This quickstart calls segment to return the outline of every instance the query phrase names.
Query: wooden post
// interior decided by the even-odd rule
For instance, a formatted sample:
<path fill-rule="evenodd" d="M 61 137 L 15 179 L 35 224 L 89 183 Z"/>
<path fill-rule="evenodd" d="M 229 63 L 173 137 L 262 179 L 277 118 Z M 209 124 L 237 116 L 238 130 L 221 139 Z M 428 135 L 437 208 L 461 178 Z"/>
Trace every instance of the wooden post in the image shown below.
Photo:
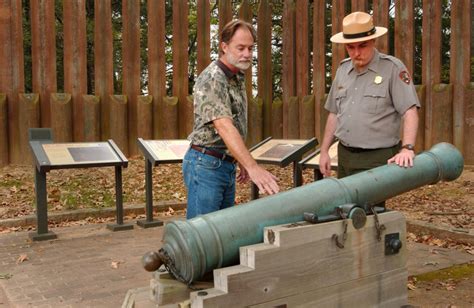
<path fill-rule="evenodd" d="M 167 116 L 163 118 L 163 138 L 168 139 L 175 139 L 179 138 L 178 129 L 178 97 L 163 97 L 163 113 Z"/>
<path fill-rule="evenodd" d="M 416 87 L 417 95 L 421 105 L 421 107 L 418 111 L 419 121 L 418 125 L 418 129 L 415 147 L 415 152 L 418 153 L 422 151 L 427 149 L 425 146 L 425 138 L 424 134 L 425 130 L 425 114 L 426 86 L 422 85 L 417 85 Z"/>
<path fill-rule="evenodd" d="M 240 6 L 239 11 L 239 18 L 246 21 L 252 24 L 252 20 L 253 14 L 248 0 L 243 0 Z M 247 101 L 248 103 L 253 96 L 252 73 L 253 69 L 251 65 L 250 68 L 245 71 L 245 84 L 247 96 Z M 249 113 L 249 109 L 247 109 L 248 111 Z"/>
<path fill-rule="evenodd" d="M 109 126 L 110 122 L 109 116 L 110 112 L 110 104 L 109 97 L 114 93 L 113 78 L 113 50 L 112 19 L 111 0 L 94 0 L 94 79 L 95 93 L 100 99 L 100 128 L 101 138 L 98 139 L 106 140 L 110 138 L 110 130 Z M 87 115 L 85 115 L 85 121 L 88 122 Z M 85 136 L 86 141 L 90 136 Z M 160 1 L 149 1 L 159 3 Z M 150 72 L 150 82 L 152 81 Z M 90 130 L 86 129 L 86 133 Z"/>
<path fill-rule="evenodd" d="M 72 142 L 73 138 L 72 123 L 73 125 L 72 116 L 72 108 L 71 95 L 68 93 L 51 93 L 50 97 L 51 115 L 51 126 L 55 142 Z"/>
<path fill-rule="evenodd" d="M 153 106 L 152 104 L 153 100 L 153 96 L 138 96 L 137 115 L 138 120 L 136 124 L 137 126 L 137 137 L 142 139 L 148 140 L 153 138 L 153 131 L 152 114 Z"/>
<path fill-rule="evenodd" d="M 7 165 L 9 164 L 8 155 L 8 147 L 9 143 L 8 136 L 8 114 L 6 94 L 0 93 L 0 167 Z"/>
<path fill-rule="evenodd" d="M 425 139 L 425 148 L 427 143 L 431 145 L 441 142 L 447 142 L 452 143 L 453 138 L 452 134 L 453 130 L 452 120 L 453 116 L 453 92 L 452 94 L 453 86 L 450 84 L 437 84 L 432 86 L 431 93 L 431 98 L 433 103 L 431 107 L 431 132 L 430 139 Z"/>
<path fill-rule="evenodd" d="M 472 148 L 473 148 L 472 139 L 473 134 L 468 134 L 473 132 L 472 125 L 466 120 L 473 119 L 468 117 L 469 109 L 473 110 L 472 105 L 473 100 L 468 99 L 466 91 L 470 81 L 470 69 L 471 65 L 472 39 L 472 1 L 467 0 L 451 2 L 451 34 L 450 41 L 451 45 L 450 54 L 450 80 L 453 85 L 453 144 L 463 153 L 466 160 L 473 161 L 474 156 L 466 157 L 466 153 L 473 153 Z M 471 107 L 468 106 L 471 101 Z"/>
<path fill-rule="evenodd" d="M 7 124 L 8 126 L 8 138 L 10 142 L 8 145 L 8 159 L 10 163 L 22 163 L 22 156 L 20 152 L 19 133 L 19 114 L 18 110 L 19 102 L 19 98 L 18 94 L 24 92 L 24 64 L 23 47 L 22 10 L 21 1 L 13 0 L 2 0 L 2 7 L 0 17 L 0 41 L 2 45 L 0 49 L 0 93 L 5 93 L 6 97 L 8 116 Z"/>
<path fill-rule="evenodd" d="M 127 103 L 127 96 L 123 95 L 110 95 L 110 116 L 109 114 L 110 121 L 110 137 L 117 145 L 124 154 L 125 156 L 129 156 L 128 141 L 128 126 Z"/>
<path fill-rule="evenodd" d="M 423 26 L 422 49 L 422 82 L 426 87 L 426 93 L 425 144 L 425 149 L 431 148 L 433 140 L 440 140 L 437 136 L 436 127 L 440 128 L 435 119 L 439 115 L 435 114 L 440 107 L 436 105 L 440 104 L 434 98 L 435 94 L 433 92 L 436 84 L 440 83 L 441 77 L 441 0 L 436 0 L 432 1 L 428 0 L 423 0 Z M 450 109 L 449 114 L 452 114 Z"/>
<path fill-rule="evenodd" d="M 395 5 L 395 56 L 401 60 L 406 66 L 410 74 L 413 75 L 414 70 L 414 33 L 413 29 L 414 19 L 414 6 L 413 1 L 397 1 Z"/>
<path fill-rule="evenodd" d="M 81 96 L 87 92 L 87 69 L 86 38 L 86 19 L 85 0 L 78 0 L 76 1 L 63 1 L 64 15 L 64 88 L 66 92 L 71 93 L 73 117 L 73 141 L 84 141 L 84 104 Z"/>
<path fill-rule="evenodd" d="M 325 1 L 317 1 L 312 4 L 314 5 L 313 12 L 313 93 L 315 97 L 314 119 L 314 127 L 315 137 L 321 142 L 323 131 L 320 127 L 321 125 L 322 109 L 324 109 L 324 102 L 322 98 L 324 97 L 326 90 L 326 80 L 325 82 L 326 74 L 326 58 L 325 29 L 326 25 L 325 18 L 326 5 Z"/>
<path fill-rule="evenodd" d="M 278 98 L 273 102 L 272 107 L 272 127 L 271 136 L 275 139 L 279 139 L 283 138 L 283 103 L 281 99 Z"/>
<path fill-rule="evenodd" d="M 310 110 L 304 110 L 303 98 L 309 94 L 309 72 L 310 68 L 309 53 L 309 4 L 308 0 L 298 0 L 297 3 L 296 33 L 295 31 L 296 43 L 296 96 L 300 99 L 299 108 L 299 134 L 300 138 L 303 138 L 303 132 L 312 137 L 314 136 L 314 95 L 313 98 L 313 107 L 310 114 L 305 114 L 305 112 L 310 112 Z M 309 120 L 311 121 L 311 127 L 307 127 L 310 123 L 304 121 Z"/>
<path fill-rule="evenodd" d="M 258 97 L 253 99 L 251 98 L 248 105 L 249 111 L 248 126 L 248 130 L 247 145 L 252 146 L 263 140 L 263 100 Z"/>
<path fill-rule="evenodd" d="M 211 63 L 210 56 L 210 5 L 209 0 L 197 0 L 197 73 L 198 75 Z"/>
<path fill-rule="evenodd" d="M 332 35 L 342 31 L 342 22 L 345 15 L 345 0 L 332 0 Z M 338 44 L 332 43 L 332 70 L 331 74 L 333 79 L 335 78 L 335 74 L 340 63 L 345 57 L 346 54 L 344 44 Z"/>
<path fill-rule="evenodd" d="M 55 14 L 55 5 L 54 1 L 40 0 L 35 1 L 30 1 L 31 9 L 31 34 L 32 72 L 33 93 L 39 93 L 40 102 L 41 127 L 50 127 L 51 123 L 51 118 L 50 93 L 57 92 L 56 69 L 56 45 Z"/>
<path fill-rule="evenodd" d="M 20 144 L 20 148 L 21 158 L 20 163 L 24 164 L 28 164 L 32 162 L 32 158 L 31 153 L 29 148 L 28 131 L 29 127 L 30 128 L 40 127 L 40 123 L 39 94 L 19 94 L 19 104 L 18 108 L 19 116 L 19 138 L 13 141 Z"/>
<path fill-rule="evenodd" d="M 373 0 L 373 10 L 374 26 L 381 26 L 389 29 L 389 0 Z M 388 55 L 389 51 L 389 33 L 381 37 L 377 38 L 376 42 L 376 46 L 379 51 Z"/>
<path fill-rule="evenodd" d="M 137 135 L 137 124 L 137 99 L 140 94 L 140 29 L 139 25 L 140 15 L 140 0 L 124 0 L 122 4 L 123 26 L 123 39 L 122 43 L 123 51 L 123 63 L 127 65 L 123 65 L 123 86 L 122 90 L 123 94 L 127 96 L 128 112 L 128 147 L 130 155 L 138 154 L 138 148 L 136 143 Z"/>
<path fill-rule="evenodd" d="M 165 43 L 165 1 L 147 1 L 148 9 L 148 61 L 149 81 L 148 85 L 149 93 L 153 98 L 153 137 L 156 139 L 162 139 L 164 134 L 164 121 L 167 116 L 164 112 L 163 102 L 163 98 L 166 94 L 166 66 Z"/>
<path fill-rule="evenodd" d="M 315 124 L 314 126 L 315 121 L 314 117 L 315 113 L 315 95 L 308 95 L 301 98 L 300 103 L 300 127 L 299 129 L 300 133 L 299 135 L 301 139 L 309 139 L 314 137 L 314 130 Z"/>
<path fill-rule="evenodd" d="M 185 138 L 192 131 L 193 119 L 193 110 L 186 102 L 189 94 L 188 87 L 188 10 L 189 10 L 187 1 L 173 1 L 173 44 L 172 48 L 173 54 L 173 96 L 178 97 L 178 101 L 179 119 L 178 123 L 179 127 L 179 138 Z"/>
<path fill-rule="evenodd" d="M 288 134 L 286 138 L 291 139 L 297 139 L 300 137 L 299 134 L 299 125 L 300 121 L 299 110 L 299 101 L 298 97 L 294 96 L 289 98 L 288 111 Z"/>
<path fill-rule="evenodd" d="M 222 30 L 225 25 L 232 20 L 233 13 L 232 10 L 232 0 L 221 0 L 219 1 L 218 2 L 219 24 L 219 32 L 220 34 Z"/>
<path fill-rule="evenodd" d="M 465 102 L 470 102 L 470 105 L 466 105 L 466 109 L 464 116 L 465 121 L 464 142 L 464 155 L 465 163 L 470 165 L 474 164 L 474 147 L 471 139 L 474 134 L 474 109 L 472 106 L 472 102 L 474 102 L 474 82 L 472 82 L 464 89 L 465 97 Z"/>
<path fill-rule="evenodd" d="M 272 76 L 271 33 L 271 6 L 268 0 L 260 1 L 258 12 L 258 57 L 258 95 L 263 99 L 263 137 L 265 138 L 270 136 L 272 127 L 272 120 L 271 116 L 272 110 L 273 93 L 272 84 Z"/>
<path fill-rule="evenodd" d="M 101 115 L 101 101 L 99 96 L 89 95 L 83 95 L 84 109 L 84 141 L 88 141 L 88 142 L 101 140 L 101 125 L 100 121 Z"/>
<path fill-rule="evenodd" d="M 283 25 L 282 58 L 282 83 L 283 115 L 283 138 L 290 138 L 289 127 L 291 123 L 288 117 L 290 105 L 290 97 L 295 96 L 296 94 L 296 68 L 295 64 L 296 52 L 295 47 L 295 33 L 296 5 L 295 0 L 288 0 L 284 2 L 284 6 L 282 19 Z"/>

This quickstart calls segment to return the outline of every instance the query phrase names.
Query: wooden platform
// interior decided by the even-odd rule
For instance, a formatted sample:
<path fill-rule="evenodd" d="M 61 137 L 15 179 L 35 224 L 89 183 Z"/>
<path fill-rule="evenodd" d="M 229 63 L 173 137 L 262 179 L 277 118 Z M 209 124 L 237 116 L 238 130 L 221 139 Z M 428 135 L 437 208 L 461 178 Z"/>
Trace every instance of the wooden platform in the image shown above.
<path fill-rule="evenodd" d="M 190 292 L 190 307 L 371 307 L 399 307 L 407 304 L 407 268 L 405 218 L 400 212 L 388 212 L 379 215 L 380 223 L 386 226 L 380 242 L 377 239 L 373 216 L 369 216 L 365 227 L 358 230 L 354 229 L 349 221 L 344 249 L 337 247 L 332 234 L 343 235 L 343 221 L 337 221 L 313 225 L 304 222 L 293 224 L 265 228 L 264 243 L 240 248 L 240 265 L 214 270 L 214 287 L 198 291 L 186 290 L 184 284 L 179 291 L 175 289 L 176 294 L 180 293 L 180 300 L 175 301 L 174 307 L 178 307 L 178 303 L 187 304 L 184 300 L 188 296 L 182 292 Z M 385 256 L 385 234 L 399 233 L 403 248 L 396 254 Z M 169 297 L 169 293 L 160 281 L 155 281 L 153 294 L 155 301 L 159 298 L 158 292 Z M 171 302 L 161 302 L 157 305 L 173 306 Z"/>

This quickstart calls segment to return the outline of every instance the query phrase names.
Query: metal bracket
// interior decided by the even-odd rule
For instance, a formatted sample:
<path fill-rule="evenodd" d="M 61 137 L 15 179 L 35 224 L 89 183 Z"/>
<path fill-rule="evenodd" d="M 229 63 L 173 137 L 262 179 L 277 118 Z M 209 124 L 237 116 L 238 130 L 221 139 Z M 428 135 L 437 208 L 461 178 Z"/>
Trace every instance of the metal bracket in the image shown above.
<path fill-rule="evenodd" d="M 393 233 L 389 234 L 385 234 L 385 255 L 392 255 L 397 254 L 400 250 L 402 246 L 402 243 L 400 239 L 400 234 L 398 233 Z"/>

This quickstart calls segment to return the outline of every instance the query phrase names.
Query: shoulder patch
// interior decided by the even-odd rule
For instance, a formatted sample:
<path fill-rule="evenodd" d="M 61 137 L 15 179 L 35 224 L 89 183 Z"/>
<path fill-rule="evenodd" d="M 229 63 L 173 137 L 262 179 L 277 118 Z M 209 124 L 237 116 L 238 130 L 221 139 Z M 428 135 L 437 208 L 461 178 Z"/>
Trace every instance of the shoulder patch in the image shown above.
<path fill-rule="evenodd" d="M 411 80 L 411 77 L 409 73 L 405 70 L 404 70 L 399 73 L 400 80 L 401 79 L 404 83 L 409 84 L 410 84 Z"/>

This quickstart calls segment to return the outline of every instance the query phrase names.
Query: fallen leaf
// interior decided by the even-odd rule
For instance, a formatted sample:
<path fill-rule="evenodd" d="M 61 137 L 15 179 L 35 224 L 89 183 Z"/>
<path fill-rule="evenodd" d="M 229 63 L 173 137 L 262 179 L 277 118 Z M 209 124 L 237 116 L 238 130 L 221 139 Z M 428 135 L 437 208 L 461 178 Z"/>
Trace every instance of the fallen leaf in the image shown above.
<path fill-rule="evenodd" d="M 16 263 L 17 264 L 23 263 L 24 261 L 28 260 L 28 256 L 25 254 L 21 254 L 17 260 Z"/>
<path fill-rule="evenodd" d="M 446 288 L 446 290 L 451 291 L 455 290 L 457 288 L 453 285 L 448 285 Z"/>
<path fill-rule="evenodd" d="M 0 279 L 10 279 L 13 275 L 8 273 L 2 274 L 4 273 L 0 273 Z"/>
<path fill-rule="evenodd" d="M 407 288 L 410 290 L 415 290 L 417 287 L 413 284 L 411 283 L 407 283 Z"/>
<path fill-rule="evenodd" d="M 118 269 L 120 263 L 124 262 L 122 261 L 112 261 L 111 264 L 111 268 L 116 269 Z"/>
<path fill-rule="evenodd" d="M 432 261 L 428 261 L 424 263 L 425 267 L 427 265 L 431 265 L 435 266 L 438 265 L 438 262 Z"/>

